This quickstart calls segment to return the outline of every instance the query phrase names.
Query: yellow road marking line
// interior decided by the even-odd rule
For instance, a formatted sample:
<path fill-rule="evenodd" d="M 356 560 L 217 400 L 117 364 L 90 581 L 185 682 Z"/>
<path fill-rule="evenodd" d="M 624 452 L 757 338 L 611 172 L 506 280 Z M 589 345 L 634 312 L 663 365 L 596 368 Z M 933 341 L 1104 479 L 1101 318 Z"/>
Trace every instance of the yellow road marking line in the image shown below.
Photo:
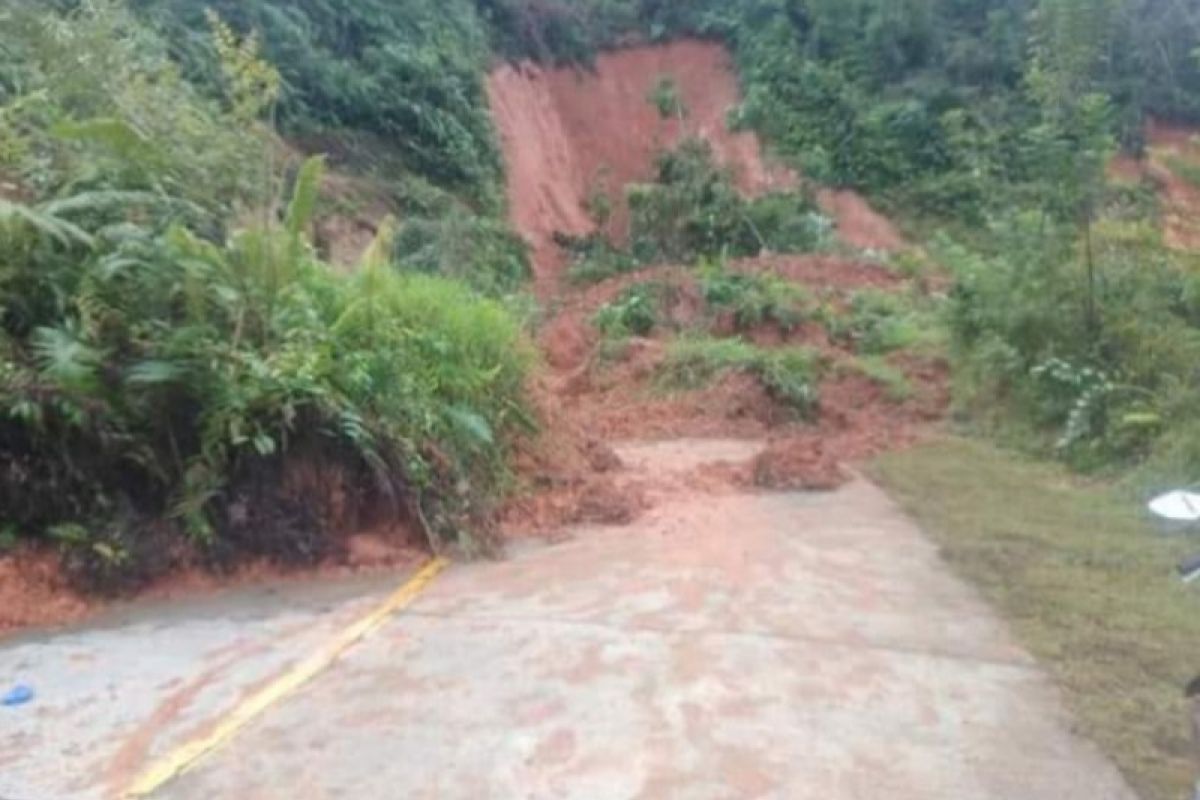
<path fill-rule="evenodd" d="M 377 608 L 341 632 L 336 638 L 238 705 L 207 735 L 180 746 L 140 775 L 123 795 L 126 800 L 145 797 L 188 770 L 201 758 L 221 746 L 267 709 L 332 665 L 349 647 L 380 626 L 392 615 L 410 605 L 431 581 L 448 566 L 449 561 L 435 557 Z"/>

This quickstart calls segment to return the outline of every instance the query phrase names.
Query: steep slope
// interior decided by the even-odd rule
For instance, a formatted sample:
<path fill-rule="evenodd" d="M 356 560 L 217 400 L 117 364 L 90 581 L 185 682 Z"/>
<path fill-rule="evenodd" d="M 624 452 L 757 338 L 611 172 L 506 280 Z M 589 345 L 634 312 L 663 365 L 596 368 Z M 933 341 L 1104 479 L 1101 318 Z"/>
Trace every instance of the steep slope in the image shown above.
<path fill-rule="evenodd" d="M 588 200 L 600 191 L 610 198 L 613 210 L 607 229 L 618 241 L 628 233 L 628 210 L 624 201 L 624 186 L 651 178 L 656 154 L 687 136 L 701 136 L 711 144 L 717 161 L 733 170 L 739 187 L 749 195 L 792 184 L 796 178 L 785 169 L 768 164 L 754 133 L 729 131 L 726 117 L 739 101 L 739 90 L 727 51 L 719 44 L 692 40 L 630 48 L 600 55 L 591 71 L 573 67 L 547 69 L 530 63 L 500 66 L 488 77 L 487 93 L 504 152 L 508 176 L 507 191 L 512 222 L 533 246 L 536 276 L 542 288 L 553 281 L 562 262 L 552 239 L 556 232 L 579 236 L 593 232 L 598 227 L 587 211 Z M 684 111 L 679 115 L 663 115 L 650 98 L 656 87 L 670 81 Z"/>

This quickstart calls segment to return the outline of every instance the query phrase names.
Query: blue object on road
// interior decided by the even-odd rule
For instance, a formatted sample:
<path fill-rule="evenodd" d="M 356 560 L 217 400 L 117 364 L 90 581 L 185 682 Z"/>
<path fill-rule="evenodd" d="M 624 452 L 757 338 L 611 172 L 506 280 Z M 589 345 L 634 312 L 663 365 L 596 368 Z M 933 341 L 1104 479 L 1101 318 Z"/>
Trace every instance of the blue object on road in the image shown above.
<path fill-rule="evenodd" d="M 8 691 L 0 700 L 0 705 L 10 707 L 23 705 L 31 701 L 34 697 L 35 693 L 32 687 L 22 684 L 18 684 Z"/>

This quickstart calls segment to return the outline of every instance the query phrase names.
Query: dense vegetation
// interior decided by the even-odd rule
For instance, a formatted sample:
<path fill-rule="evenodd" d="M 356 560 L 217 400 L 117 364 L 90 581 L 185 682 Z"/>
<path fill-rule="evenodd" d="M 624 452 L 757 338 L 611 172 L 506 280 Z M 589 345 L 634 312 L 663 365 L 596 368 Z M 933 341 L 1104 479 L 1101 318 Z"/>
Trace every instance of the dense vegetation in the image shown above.
<path fill-rule="evenodd" d="M 241 551 L 311 561 L 336 544 L 335 534 L 372 521 L 404 519 L 437 541 L 472 545 L 486 503 L 503 481 L 505 444 L 515 425 L 524 423 L 522 378 L 529 358 L 519 325 L 501 306 L 445 279 L 402 274 L 389 267 L 394 235 L 386 224 L 354 277 L 342 277 L 319 260 L 307 236 L 321 181 L 321 160 L 285 166 L 262 119 L 271 115 L 280 77 L 258 54 L 256 40 L 241 38 L 215 16 L 205 22 L 219 57 L 221 97 L 209 98 L 184 81 L 159 40 L 115 2 L 93 2 L 61 18 L 22 6 L 0 12 L 5 60 L 0 67 L 0 177 L 6 190 L 0 205 L 0 502 L 3 537 L 50 537 L 67 545 L 68 560 L 84 577 L 107 584 L 139 579 L 191 550 L 218 559 Z M 285 175 L 291 176 L 286 202 L 277 202 Z"/>

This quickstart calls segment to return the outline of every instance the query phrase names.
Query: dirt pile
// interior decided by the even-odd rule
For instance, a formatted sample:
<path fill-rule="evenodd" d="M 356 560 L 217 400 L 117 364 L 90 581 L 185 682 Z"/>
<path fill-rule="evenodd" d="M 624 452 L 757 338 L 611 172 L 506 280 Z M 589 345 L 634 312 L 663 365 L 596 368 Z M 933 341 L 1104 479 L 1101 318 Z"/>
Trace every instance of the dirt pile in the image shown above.
<path fill-rule="evenodd" d="M 690 135 L 708 140 L 718 162 L 732 170 L 739 188 L 750 195 L 795 184 L 791 172 L 767 164 L 755 134 L 728 130 L 726 116 L 739 102 L 738 86 L 727 51 L 716 42 L 680 41 L 667 44 L 639 46 L 599 55 L 592 70 L 570 67 L 548 69 L 529 63 L 501 66 L 488 77 L 487 94 L 504 153 L 508 178 L 507 190 L 512 222 L 533 246 L 535 271 L 541 285 L 553 284 L 563 259 L 552 239 L 556 232 L 579 236 L 594 232 L 597 226 L 586 209 L 590 198 L 602 192 L 613 205 L 608 230 L 619 241 L 628 231 L 628 211 L 624 199 L 624 186 L 652 178 L 656 154 Z M 651 99 L 656 87 L 666 80 L 673 86 L 683 110 L 682 115 L 663 115 Z"/>
<path fill-rule="evenodd" d="M 885 387 L 866 375 L 835 367 L 854 362 L 853 346 L 832 339 L 822 324 L 806 323 L 785 331 L 766 323 L 738 332 L 722 329 L 719 318 L 708 318 L 693 303 L 700 295 L 697 273 L 681 267 L 652 267 L 558 296 L 556 314 L 544 325 L 541 342 L 551 368 L 535 388 L 544 424 L 541 438 L 526 446 L 518 471 L 530 489 L 507 506 L 501 521 L 508 536 L 554 532 L 573 522 L 627 524 L 664 496 L 702 496 L 732 490 L 829 490 L 848 480 L 844 465 L 917 440 L 949 405 L 947 366 L 941 359 L 894 354 L 888 362 L 903 375 L 912 392 L 902 398 L 890 397 Z M 769 392 L 757 376 L 733 370 L 692 391 L 664 391 L 659 374 L 673 338 L 690 332 L 747 339 L 768 350 L 802 345 L 822 353 L 830 365 L 819 386 L 820 402 L 814 420 L 804 421 Z M 828 256 L 769 256 L 730 263 L 734 273 L 770 273 L 800 285 L 839 308 L 858 290 L 898 292 L 911 290 L 910 282 L 874 262 Z M 618 453 L 626 443 L 700 439 L 763 442 L 762 451 L 747 461 L 691 471 L 674 478 L 638 469 L 615 458 L 606 443 L 615 443 Z M 662 322 L 650 335 L 618 341 L 603 339 L 593 322 L 598 311 L 631 286 L 649 281 L 674 288 L 659 315 Z"/>

